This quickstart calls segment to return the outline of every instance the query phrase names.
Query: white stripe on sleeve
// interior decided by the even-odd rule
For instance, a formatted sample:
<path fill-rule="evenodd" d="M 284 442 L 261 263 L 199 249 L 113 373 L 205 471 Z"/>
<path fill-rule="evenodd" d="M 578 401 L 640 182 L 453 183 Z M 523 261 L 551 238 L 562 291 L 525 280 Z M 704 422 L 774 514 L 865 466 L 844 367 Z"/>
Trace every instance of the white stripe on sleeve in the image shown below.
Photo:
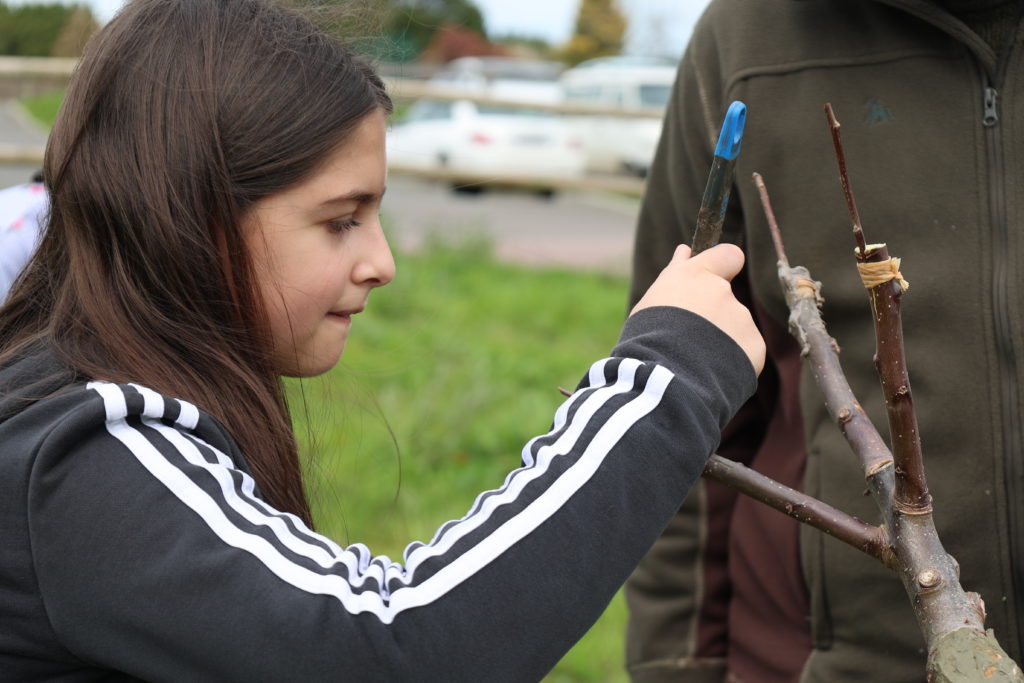
<path fill-rule="evenodd" d="M 253 493 L 251 478 L 241 472 L 241 492 L 232 476 L 230 458 L 213 448 L 218 461 L 215 465 L 204 458 L 189 435 L 159 422 L 164 413 L 163 396 L 139 387 L 145 403 L 144 425 L 155 430 L 188 462 L 210 473 L 219 484 L 218 498 L 210 495 L 163 455 L 146 434 L 129 424 L 125 396 L 119 386 L 96 381 L 88 385 L 104 399 L 108 432 L 128 448 L 135 458 L 180 501 L 200 515 L 212 532 L 226 544 L 252 554 L 280 579 L 305 592 L 335 596 L 347 611 L 354 614 L 369 612 L 388 624 L 402 611 L 434 602 L 471 577 L 554 515 L 594 474 L 626 432 L 659 404 L 673 375 L 666 368 L 654 367 L 641 394 L 619 407 L 599 429 L 578 460 L 557 477 L 537 498 L 427 579 L 413 585 L 414 570 L 428 558 L 445 556 L 459 538 L 484 525 L 499 505 L 516 501 L 525 486 L 545 473 L 554 457 L 572 451 L 583 431 L 600 408 L 617 395 L 632 390 L 639 361 L 622 360 L 614 383 L 589 393 L 565 427 L 569 401 L 565 402 L 552 433 L 566 427 L 556 440 L 539 448 L 535 464 L 506 479 L 506 487 L 494 496 L 480 497 L 468 516 L 438 536 L 433 545 L 416 547 L 404 568 L 381 557 L 371 564 L 369 551 L 360 545 L 343 551 L 337 544 L 300 526 L 303 531 L 326 544 L 333 552 L 300 538 Z M 347 566 L 349 577 L 315 571 L 292 561 L 282 548 L 327 569 L 337 562 Z M 224 511 L 230 509 L 251 524 L 268 527 L 279 545 L 238 527 Z M 179 422 L 184 426 L 198 423 L 198 410 L 182 401 Z M 380 591 L 355 592 L 371 576 L 379 581 Z M 591 368 L 591 381 L 606 385 L 603 365 Z M 388 594 L 387 580 L 397 578 L 405 585 Z"/>

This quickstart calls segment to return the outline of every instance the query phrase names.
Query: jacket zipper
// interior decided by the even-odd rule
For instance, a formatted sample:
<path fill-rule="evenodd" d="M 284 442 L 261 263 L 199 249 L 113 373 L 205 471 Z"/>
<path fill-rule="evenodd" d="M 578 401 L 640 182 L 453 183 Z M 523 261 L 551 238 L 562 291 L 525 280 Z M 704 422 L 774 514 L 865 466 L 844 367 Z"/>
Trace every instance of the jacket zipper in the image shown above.
<path fill-rule="evenodd" d="M 990 85 L 985 85 L 983 100 L 984 111 L 983 118 L 989 154 L 989 190 L 993 236 L 992 284 L 994 335 L 997 356 L 1001 403 L 1000 415 L 1004 448 L 1004 471 L 1006 482 L 1011 567 L 1024 567 L 1024 500 L 1014 493 L 1024 488 L 1024 471 L 1021 426 L 1017 417 L 1019 396 L 1017 381 L 1017 364 L 1010 318 L 1008 264 L 1010 244 L 1008 220 L 1006 214 L 1005 179 L 1003 137 L 999 123 L 997 90 Z M 1021 585 L 1015 571 L 1010 571 L 1015 607 L 1017 635 L 1024 633 L 1024 605 L 1020 605 Z"/>
<path fill-rule="evenodd" d="M 996 89 L 987 85 L 984 89 L 984 106 L 983 125 L 987 128 L 994 127 L 998 122 L 997 101 L 998 97 L 998 93 Z"/>

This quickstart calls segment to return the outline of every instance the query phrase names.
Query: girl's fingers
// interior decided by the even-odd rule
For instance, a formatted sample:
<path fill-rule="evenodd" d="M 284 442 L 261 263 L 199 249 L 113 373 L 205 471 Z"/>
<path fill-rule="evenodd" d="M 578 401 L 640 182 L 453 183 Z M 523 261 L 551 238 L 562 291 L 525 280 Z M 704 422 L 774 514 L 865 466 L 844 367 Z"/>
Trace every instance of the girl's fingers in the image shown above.
<path fill-rule="evenodd" d="M 687 245 L 681 244 L 676 247 L 673 256 L 673 260 L 679 259 L 680 260 L 685 260 L 690 258 L 691 252 L 691 248 Z"/>
<path fill-rule="evenodd" d="M 714 274 L 727 280 L 734 278 L 741 270 L 745 261 L 744 253 L 735 245 L 722 243 L 688 259 L 695 264 L 699 263 L 703 268 Z M 686 259 L 689 255 L 690 249 L 684 246 L 677 248 L 673 258 L 679 258 L 683 252 L 680 250 L 685 249 Z"/>
<path fill-rule="evenodd" d="M 721 244 L 692 257 L 689 247 L 681 244 L 674 253 L 673 258 L 637 304 L 633 312 L 656 306 L 675 306 L 698 314 L 716 326 L 738 343 L 750 360 L 756 372 L 760 372 L 764 363 L 764 342 L 748 310 L 735 298 L 729 282 L 742 269 L 745 258 L 743 252 L 735 245 Z"/>

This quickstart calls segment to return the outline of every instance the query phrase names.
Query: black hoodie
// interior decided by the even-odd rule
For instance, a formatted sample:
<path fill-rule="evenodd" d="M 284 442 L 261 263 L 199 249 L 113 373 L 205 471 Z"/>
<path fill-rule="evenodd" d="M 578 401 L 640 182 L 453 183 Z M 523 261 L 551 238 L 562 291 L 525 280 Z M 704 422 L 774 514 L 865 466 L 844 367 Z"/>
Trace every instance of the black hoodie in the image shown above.
<path fill-rule="evenodd" d="M 442 526 L 430 543 L 409 545 L 401 565 L 358 544 L 343 548 L 264 503 L 232 438 L 214 419 L 190 403 L 139 386 L 80 380 L 65 371 L 41 345 L 0 371 L 0 681 L 327 681 L 524 681 L 540 679 L 592 624 L 677 508 L 717 443 L 721 428 L 756 385 L 751 366 L 735 343 L 704 319 L 678 309 L 655 307 L 630 318 L 612 357 L 594 364 L 573 395 L 557 410 L 551 430 L 526 444 L 521 463 L 498 489 L 481 494 L 465 517 Z"/>

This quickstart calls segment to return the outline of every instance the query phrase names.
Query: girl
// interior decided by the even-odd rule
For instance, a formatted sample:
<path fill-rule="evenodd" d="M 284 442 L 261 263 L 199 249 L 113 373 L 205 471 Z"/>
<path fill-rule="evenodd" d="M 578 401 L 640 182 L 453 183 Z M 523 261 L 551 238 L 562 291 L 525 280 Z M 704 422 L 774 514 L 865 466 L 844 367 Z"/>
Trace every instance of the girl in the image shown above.
<path fill-rule="evenodd" d="M 338 360 L 352 325 L 373 289 L 391 281 L 395 268 L 376 215 L 385 185 L 384 133 L 390 102 L 374 71 L 307 22 L 262 0 L 134 0 L 89 44 L 49 140 L 44 170 L 52 205 L 42 243 L 0 313 L 0 679 L 82 681 L 374 680 L 519 681 L 539 679 L 589 627 L 670 518 L 716 444 L 720 428 L 753 390 L 764 347 L 747 311 L 731 297 L 728 280 L 743 264 L 739 250 L 724 245 L 690 260 L 683 248 L 629 319 L 612 357 L 596 363 L 556 414 L 551 431 L 531 441 L 501 488 L 482 494 L 464 518 L 444 525 L 429 544 L 412 543 L 400 564 L 356 544 L 345 549 L 313 532 L 279 377 L 321 374 Z"/>

